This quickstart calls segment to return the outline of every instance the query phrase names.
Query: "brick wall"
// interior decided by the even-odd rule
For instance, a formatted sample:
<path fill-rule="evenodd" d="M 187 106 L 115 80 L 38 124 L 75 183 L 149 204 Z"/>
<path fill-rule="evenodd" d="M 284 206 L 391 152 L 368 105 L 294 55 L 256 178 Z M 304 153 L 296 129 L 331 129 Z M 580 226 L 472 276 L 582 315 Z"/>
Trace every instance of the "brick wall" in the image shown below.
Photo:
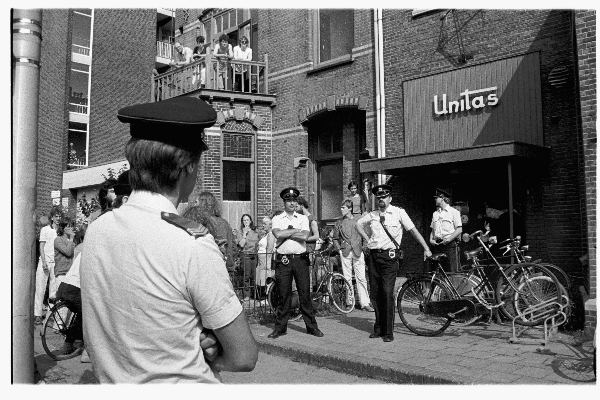
<path fill-rule="evenodd" d="M 594 10 L 577 10 L 575 14 L 576 39 L 578 62 L 578 70 L 582 140 L 584 160 L 585 194 L 587 225 L 587 241 L 589 261 L 589 269 L 590 303 L 594 303 L 597 296 L 596 240 L 596 146 L 597 142 L 596 133 L 596 119 L 597 115 L 596 106 L 596 16 Z M 586 304 L 586 326 L 596 327 L 596 308 Z"/>
<path fill-rule="evenodd" d="M 66 167 L 68 116 L 66 107 L 67 101 L 67 88 L 68 70 L 65 66 L 70 62 L 69 26 L 68 22 L 69 14 L 67 10 L 42 10 L 42 34 L 39 103 L 38 134 L 37 202 L 36 207 L 38 213 L 47 214 L 51 207 L 50 191 L 60 189 L 62 185 L 62 170 Z"/>
<path fill-rule="evenodd" d="M 125 145 L 129 139 L 129 125 L 121 123 L 117 118 L 117 112 L 120 108 L 138 103 L 149 102 L 151 98 L 151 81 L 156 53 L 155 35 L 156 23 L 156 10 L 137 10 L 97 9 L 94 16 L 93 49 L 90 107 L 89 165 L 93 166 L 123 159 Z"/>
<path fill-rule="evenodd" d="M 577 128 L 575 77 L 572 12 L 547 10 L 458 10 L 449 13 L 444 22 L 440 19 L 445 11 L 428 14 L 414 19 L 410 10 L 384 10 L 383 16 L 386 107 L 386 156 L 404 155 L 403 81 L 428 75 L 440 73 L 462 67 L 458 60 L 460 54 L 454 22 L 455 17 L 460 30 L 465 53 L 471 58 L 464 66 L 515 56 L 530 52 L 539 52 L 542 98 L 544 145 L 551 148 L 548 164 L 541 167 L 542 173 L 532 182 L 536 208 L 528 209 L 529 224 L 527 233 L 531 246 L 539 257 L 572 271 L 580 270 L 578 257 L 587 252 L 585 245 L 585 229 L 586 219 L 581 206 L 582 183 L 580 179 L 583 162 L 583 155 L 575 133 Z M 568 69 L 568 82 L 564 87 L 554 88 L 548 82 L 549 73 L 558 65 Z M 524 174 L 522 169 L 514 171 L 517 176 Z"/>

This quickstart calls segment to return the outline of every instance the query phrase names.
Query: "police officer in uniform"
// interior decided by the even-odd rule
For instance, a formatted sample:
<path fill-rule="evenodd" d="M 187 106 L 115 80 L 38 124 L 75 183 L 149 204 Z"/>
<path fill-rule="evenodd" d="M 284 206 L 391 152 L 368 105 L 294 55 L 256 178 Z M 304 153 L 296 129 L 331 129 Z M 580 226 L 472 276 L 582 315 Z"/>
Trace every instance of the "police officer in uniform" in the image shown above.
<path fill-rule="evenodd" d="M 404 209 L 391 205 L 391 186 L 384 184 L 375 186 L 372 191 L 376 198 L 376 209 L 364 215 L 357 222 L 357 229 L 369 247 L 371 260 L 369 271 L 371 304 L 375 311 L 375 322 L 373 331 L 369 337 L 374 338 L 381 337 L 384 342 L 390 342 L 394 340 L 393 334 L 394 316 L 394 300 L 393 291 L 397 274 L 399 269 L 400 246 L 402 238 L 403 229 L 408 230 L 424 249 L 425 257 L 430 257 L 432 252 Z M 371 236 L 367 235 L 364 225 L 370 226 Z"/>
<path fill-rule="evenodd" d="M 129 180 L 132 190 L 127 203 L 98 219 L 88 228 L 80 266 L 84 337 L 96 377 L 101 383 L 192 382 L 219 382 L 218 370 L 251 371 L 257 360 L 257 347 L 229 278 L 221 252 L 204 226 L 176 215 L 179 202 L 186 201 L 196 182 L 200 154 L 208 148 L 201 137 L 203 129 L 214 124 L 217 115 L 211 106 L 197 98 L 180 97 L 159 102 L 129 106 L 118 111 L 118 119 L 130 125 L 131 138 L 125 147 L 125 155 L 130 165 Z"/>
<path fill-rule="evenodd" d="M 304 215 L 296 212 L 297 204 L 297 199 L 300 193 L 295 187 L 289 187 L 281 191 L 280 195 L 284 203 L 284 212 L 272 218 L 272 232 L 276 239 L 276 249 L 275 278 L 281 300 L 277 308 L 275 326 L 268 338 L 276 338 L 286 334 L 288 321 L 291 309 L 292 291 L 292 278 L 295 280 L 299 298 L 300 308 L 306 327 L 307 333 L 321 338 L 324 334 L 319 330 L 315 317 L 310 296 L 310 282 L 309 257 L 306 248 L 306 240 L 310 234 L 310 228 L 308 218 Z"/>
<path fill-rule="evenodd" d="M 450 198 L 449 193 L 441 189 L 437 189 L 434 196 L 436 207 L 432 217 L 430 238 L 429 239 L 433 249 L 437 253 L 445 253 L 448 257 L 449 271 L 453 272 L 457 272 L 459 267 L 459 246 L 458 246 L 462 231 L 462 222 L 460 212 L 456 209 L 450 206 Z"/>

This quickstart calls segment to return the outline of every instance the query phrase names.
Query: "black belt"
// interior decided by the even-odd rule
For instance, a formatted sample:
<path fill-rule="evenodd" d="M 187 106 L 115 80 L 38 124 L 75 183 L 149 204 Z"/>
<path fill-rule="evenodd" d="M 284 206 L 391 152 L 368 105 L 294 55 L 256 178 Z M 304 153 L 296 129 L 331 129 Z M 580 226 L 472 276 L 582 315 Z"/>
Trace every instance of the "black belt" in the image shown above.
<path fill-rule="evenodd" d="M 391 250 L 396 250 L 392 248 L 393 249 L 370 249 L 371 252 L 381 253 L 384 252 L 389 252 Z"/>
<path fill-rule="evenodd" d="M 283 254 L 277 253 L 277 259 L 281 258 L 281 257 L 285 256 L 288 258 L 293 258 L 306 256 L 309 254 L 306 252 L 302 253 L 296 254 Z"/>

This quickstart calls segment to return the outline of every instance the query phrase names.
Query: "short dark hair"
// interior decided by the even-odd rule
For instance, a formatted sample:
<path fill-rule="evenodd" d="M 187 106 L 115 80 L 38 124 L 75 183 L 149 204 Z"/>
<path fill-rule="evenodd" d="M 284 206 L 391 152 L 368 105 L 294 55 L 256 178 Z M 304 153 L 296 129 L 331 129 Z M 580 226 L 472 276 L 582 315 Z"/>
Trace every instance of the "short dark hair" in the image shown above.
<path fill-rule="evenodd" d="M 249 42 L 248 38 L 244 35 L 240 40 L 240 44 L 241 42 L 245 42 L 249 44 Z"/>
<path fill-rule="evenodd" d="M 51 219 L 56 215 L 62 216 L 62 212 L 59 206 L 53 206 L 50 211 L 49 214 L 49 218 Z"/>
<path fill-rule="evenodd" d="M 307 200 L 302 196 L 298 196 L 296 199 L 297 203 L 307 209 L 309 208 L 309 204 Z"/>
<path fill-rule="evenodd" d="M 224 41 L 225 41 L 229 42 L 229 38 L 227 34 L 221 34 L 219 37 L 219 42 Z"/>
<path fill-rule="evenodd" d="M 349 191 L 351 187 L 354 186 L 358 189 L 358 185 L 357 185 L 356 181 L 352 180 L 348 183 L 347 187 Z"/>
<path fill-rule="evenodd" d="M 342 200 L 341 206 L 345 206 L 346 207 L 352 211 L 353 211 L 353 202 L 351 200 L 347 199 L 346 198 L 343 202 Z"/>
<path fill-rule="evenodd" d="M 194 165 L 199 162 L 201 151 L 200 147 L 192 150 L 187 150 L 164 143 L 156 141 L 136 138 L 131 138 L 127 144 L 125 150 L 125 155 L 130 165 L 130 183 L 132 190 L 143 190 L 158 193 L 168 192 L 174 190 L 180 175 L 190 164 Z"/>
<path fill-rule="evenodd" d="M 203 44 L 205 41 L 205 37 L 201 35 L 199 35 L 198 37 L 197 35 L 196 42 L 198 44 Z"/>
<path fill-rule="evenodd" d="M 72 224 L 72 220 L 66 216 L 62 216 L 56 228 L 57 234 L 57 236 L 62 236 L 66 227 L 71 225 Z"/>

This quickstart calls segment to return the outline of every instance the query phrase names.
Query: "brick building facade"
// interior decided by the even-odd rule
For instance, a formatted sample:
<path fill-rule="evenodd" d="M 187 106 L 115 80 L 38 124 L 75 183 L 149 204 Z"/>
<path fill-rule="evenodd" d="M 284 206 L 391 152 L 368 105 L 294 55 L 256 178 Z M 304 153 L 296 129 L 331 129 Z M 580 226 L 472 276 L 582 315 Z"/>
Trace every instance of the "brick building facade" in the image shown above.
<path fill-rule="evenodd" d="M 531 246 L 531 255 L 561 266 L 590 286 L 591 299 L 596 297 L 595 234 L 595 16 L 593 11 L 543 10 L 438 10 L 423 13 L 409 10 L 273 10 L 195 9 L 159 10 L 98 10 L 93 11 L 88 59 L 73 55 L 73 17 L 73 10 L 44 10 L 40 99 L 39 140 L 38 210 L 45 213 L 51 205 L 50 191 L 61 190 L 71 208 L 83 192 L 92 195 L 109 167 L 117 170 L 125 163 L 123 149 L 128 138 L 127 127 L 116 119 L 116 111 L 123 106 L 150 100 L 160 79 L 174 78 L 167 65 L 174 39 L 193 49 L 200 34 L 211 44 L 224 33 L 234 46 L 243 35 L 248 37 L 253 50 L 252 63 L 260 89 L 243 92 L 208 85 L 179 94 L 201 97 L 218 111 L 218 123 L 204 133 L 210 149 L 202 157 L 198 182 L 192 198 L 204 189 L 212 192 L 222 201 L 224 216 L 234 228 L 245 211 L 257 220 L 282 208 L 279 193 L 285 186 L 296 185 L 311 204 L 311 212 L 326 224 L 335 221 L 349 180 L 388 181 L 394 187 L 394 203 L 405 207 L 421 233 L 428 238 L 433 188 L 441 186 L 452 191 L 467 219 L 465 230 L 474 231 L 480 216 L 488 209 L 518 209 L 522 231 L 518 231 L 517 217 L 513 217 L 513 234 L 521 234 Z M 474 91 L 489 80 L 501 80 L 499 105 L 475 112 L 433 117 L 428 107 L 414 106 L 439 88 L 439 96 L 459 89 L 447 83 L 458 80 Z M 73 60 L 89 62 L 90 73 L 86 120 L 69 109 L 81 106 L 69 90 Z M 474 135 L 473 143 L 453 133 L 462 145 L 438 143 L 433 151 L 421 140 L 444 120 L 450 133 L 464 122 L 464 132 Z M 72 123 L 88 122 L 85 164 L 69 170 L 70 138 L 79 132 Z M 517 101 L 525 101 L 537 118 L 526 119 L 518 105 L 511 112 L 524 129 L 507 128 L 510 118 L 498 118 L 484 127 L 466 121 L 488 121 Z M 404 239 L 405 271 L 422 268 L 416 243 L 410 238 Z M 578 258 L 589 253 L 589 270 L 581 265 Z M 595 308 L 585 318 L 595 325 Z"/>

